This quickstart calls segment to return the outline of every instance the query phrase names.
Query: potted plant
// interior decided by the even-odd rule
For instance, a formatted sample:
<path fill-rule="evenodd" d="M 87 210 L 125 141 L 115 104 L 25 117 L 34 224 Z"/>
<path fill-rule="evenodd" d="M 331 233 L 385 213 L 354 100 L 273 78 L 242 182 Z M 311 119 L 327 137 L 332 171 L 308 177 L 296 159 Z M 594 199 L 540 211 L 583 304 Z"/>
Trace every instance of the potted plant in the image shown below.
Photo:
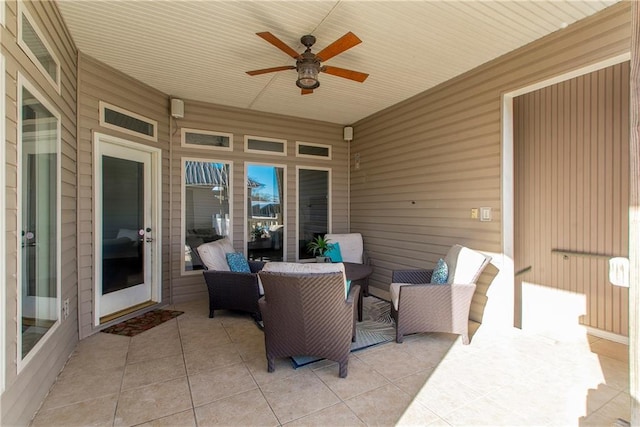
<path fill-rule="evenodd" d="M 330 258 L 326 257 L 326 253 L 330 250 L 329 239 L 325 239 L 325 236 L 319 235 L 307 244 L 307 249 L 313 253 L 316 257 L 316 262 L 321 263 L 330 262 Z"/>

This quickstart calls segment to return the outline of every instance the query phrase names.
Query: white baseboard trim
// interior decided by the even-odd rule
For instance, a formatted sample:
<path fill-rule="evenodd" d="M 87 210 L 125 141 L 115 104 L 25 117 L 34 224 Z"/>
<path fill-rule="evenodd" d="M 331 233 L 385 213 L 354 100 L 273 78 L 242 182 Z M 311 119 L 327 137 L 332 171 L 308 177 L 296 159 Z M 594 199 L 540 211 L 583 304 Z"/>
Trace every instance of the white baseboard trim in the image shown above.
<path fill-rule="evenodd" d="M 588 334 L 596 337 L 605 339 L 622 344 L 629 345 L 629 338 L 625 336 L 587 326 L 584 326 Z"/>

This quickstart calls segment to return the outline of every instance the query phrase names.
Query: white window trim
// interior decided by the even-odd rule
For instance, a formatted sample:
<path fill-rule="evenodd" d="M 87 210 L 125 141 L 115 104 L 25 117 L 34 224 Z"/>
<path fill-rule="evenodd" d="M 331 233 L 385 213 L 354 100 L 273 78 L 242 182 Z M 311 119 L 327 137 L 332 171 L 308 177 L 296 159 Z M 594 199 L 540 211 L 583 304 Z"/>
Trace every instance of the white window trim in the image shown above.
<path fill-rule="evenodd" d="M 106 128 L 151 141 L 157 142 L 158 122 L 149 118 L 116 106 L 103 101 L 99 101 L 99 122 L 100 126 Z M 114 125 L 105 121 L 105 108 L 130 116 L 153 125 L 153 135 L 148 135 L 125 128 Z"/>
<path fill-rule="evenodd" d="M 223 132 L 202 130 L 190 128 L 181 128 L 181 146 L 187 148 L 191 148 L 209 150 L 233 151 L 233 134 Z M 210 146 L 204 145 L 190 144 L 186 142 L 186 133 L 191 133 L 225 137 L 229 138 L 229 147 Z"/>
<path fill-rule="evenodd" d="M 20 0 L 18 3 L 18 10 L 17 21 L 18 33 L 17 42 L 20 47 L 43 75 L 48 82 L 53 86 L 58 94 L 60 94 L 60 86 L 61 70 L 60 61 L 46 38 L 27 9 Z M 34 53 L 23 40 L 23 33 L 22 14 L 26 17 L 50 55 L 54 60 L 56 64 L 56 79 L 54 80 L 45 69 Z M 6 6 L 5 2 L 3 2 L 3 11 Z"/>
<path fill-rule="evenodd" d="M 283 164 L 252 162 L 244 162 L 244 181 L 243 179 L 244 194 L 243 237 L 243 248 L 245 256 L 248 257 L 248 232 L 247 228 L 248 216 L 248 206 L 247 202 L 249 197 L 247 184 L 248 180 L 248 172 L 249 166 L 263 166 L 274 167 L 283 169 L 283 199 L 281 203 L 283 211 L 283 223 L 284 227 L 283 238 L 283 261 L 287 262 L 288 238 L 287 238 L 289 231 L 287 202 L 288 198 L 287 171 L 287 166 Z"/>
<path fill-rule="evenodd" d="M 228 239 L 233 242 L 233 170 L 233 162 L 228 160 L 222 160 L 197 157 L 181 157 L 181 234 L 180 243 L 181 247 L 180 256 L 181 275 L 186 276 L 202 274 L 203 270 L 186 271 L 184 258 L 186 235 L 185 231 L 186 225 L 185 211 L 186 207 L 186 188 L 185 184 L 186 166 L 187 161 L 218 163 L 229 165 L 229 185 L 228 189 L 229 199 L 229 217 L 230 219 Z"/>
<path fill-rule="evenodd" d="M 244 138 L 244 151 L 248 153 L 252 153 L 268 155 L 279 156 L 287 156 L 287 140 L 274 138 L 264 137 L 259 136 L 245 135 Z M 283 152 L 277 152 L 264 150 L 250 149 L 248 146 L 250 139 L 271 142 L 278 143 L 282 144 L 283 148 Z"/>
<path fill-rule="evenodd" d="M 330 160 L 332 159 L 332 147 L 331 145 L 315 143 L 296 141 L 296 157 L 313 159 Z M 328 156 L 320 156 L 305 154 L 300 154 L 300 146 L 308 146 L 324 148 L 328 149 Z"/>
<path fill-rule="evenodd" d="M 57 239 L 56 258 L 56 268 L 57 272 L 56 283 L 56 302 L 57 320 L 33 348 L 29 352 L 23 360 L 22 355 L 22 335 L 21 331 L 22 305 L 22 257 L 18 253 L 17 260 L 17 271 L 16 275 L 17 283 L 17 342 L 16 357 L 18 374 L 22 371 L 51 338 L 60 326 L 61 322 L 61 303 L 62 299 L 61 290 L 61 239 Z M 20 166 L 22 155 L 22 116 L 21 112 L 22 98 L 22 91 L 24 87 L 57 119 L 56 140 L 57 167 L 56 200 L 56 207 L 57 213 L 56 230 L 57 236 L 61 236 L 61 116 L 57 109 L 45 98 L 39 90 L 18 72 L 17 115 L 18 123 L 17 137 L 17 153 L 18 165 Z M 17 177 L 17 192 L 18 196 L 17 205 L 18 216 L 17 221 L 17 231 L 22 229 L 21 215 L 22 211 L 22 182 L 21 169 L 19 166 Z M 16 238 L 16 248 L 20 248 L 22 237 L 18 231 Z"/>
<path fill-rule="evenodd" d="M 300 200 L 300 185 L 299 187 L 300 170 L 313 170 L 328 171 L 328 187 L 327 198 L 328 196 L 327 207 L 328 211 L 327 216 L 327 232 L 330 233 L 332 229 L 332 186 L 332 168 L 326 167 L 318 167 L 297 165 L 296 168 L 296 242 L 300 242 L 300 214 L 299 210 Z M 296 262 L 314 262 L 311 260 L 300 260 L 299 244 L 296 244 Z"/>
<path fill-rule="evenodd" d="M 0 151 L 0 199 L 3 205 L 6 201 L 5 176 L 5 153 L 6 149 L 5 128 L 6 118 L 5 101 L 6 97 L 5 86 L 5 61 L 4 56 L 0 53 L 0 119 L 3 120 L 3 124 L 0 128 L 0 140 L 4 142 Z M 0 318 L 0 394 L 4 391 L 5 387 L 6 357 L 6 318 L 3 314 Z M 8 308 L 6 298 L 6 274 L 0 274 L 0 309 L 4 314 Z M 6 272 L 6 238 L 0 239 L 0 272 Z M 4 234 L 6 231 L 6 209 L 0 209 L 0 229 Z M 6 6 L 5 2 L 0 3 L 0 20 L 4 26 L 4 10 Z"/>

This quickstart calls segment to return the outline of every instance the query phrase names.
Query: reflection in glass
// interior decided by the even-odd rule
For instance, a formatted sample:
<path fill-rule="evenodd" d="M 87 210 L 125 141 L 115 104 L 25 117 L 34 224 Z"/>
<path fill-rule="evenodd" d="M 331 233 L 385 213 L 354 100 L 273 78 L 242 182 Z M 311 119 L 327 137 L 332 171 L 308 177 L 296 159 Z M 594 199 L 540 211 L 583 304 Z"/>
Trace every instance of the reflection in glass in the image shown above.
<path fill-rule="evenodd" d="M 284 169 L 280 167 L 257 165 L 249 165 L 247 173 L 248 177 L 247 188 L 248 199 L 247 204 L 247 225 L 248 253 L 249 259 L 267 261 L 282 261 L 284 257 L 284 223 L 282 206 L 284 190 L 283 185 Z"/>
<path fill-rule="evenodd" d="M 58 221 L 57 185 L 58 181 L 57 162 L 58 152 L 58 119 L 26 89 L 22 87 L 21 148 L 20 166 L 22 179 L 21 224 L 22 229 L 21 268 L 21 305 L 22 359 L 26 355 L 58 320 Z"/>
<path fill-rule="evenodd" d="M 307 250 L 307 245 L 311 240 L 320 235 L 325 235 L 328 231 L 328 211 L 329 171 L 321 170 L 300 169 L 298 175 L 298 182 L 299 198 L 298 202 L 299 222 L 299 259 L 311 259 L 316 257 Z"/>
<path fill-rule="evenodd" d="M 191 161 L 185 161 L 184 168 L 184 184 L 185 188 L 184 195 L 185 240 L 184 244 L 185 252 L 185 271 L 202 270 L 203 266 L 197 251 L 197 247 L 204 243 L 217 240 L 229 235 L 230 227 L 229 194 L 229 165 L 222 163 Z"/>
<path fill-rule="evenodd" d="M 102 203 L 103 215 L 102 240 L 103 244 L 102 257 L 102 291 L 103 295 L 144 283 L 143 243 L 144 209 L 144 166 L 141 162 L 106 156 L 102 156 L 103 179 L 103 199 Z"/>

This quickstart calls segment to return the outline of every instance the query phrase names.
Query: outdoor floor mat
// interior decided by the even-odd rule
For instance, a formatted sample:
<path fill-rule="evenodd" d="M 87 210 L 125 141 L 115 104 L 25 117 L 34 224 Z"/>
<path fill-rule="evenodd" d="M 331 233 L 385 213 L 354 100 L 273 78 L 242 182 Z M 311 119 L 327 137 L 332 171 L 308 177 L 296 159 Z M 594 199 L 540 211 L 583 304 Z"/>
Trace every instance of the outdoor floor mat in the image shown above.
<path fill-rule="evenodd" d="M 102 332 L 128 336 L 131 337 L 150 329 L 176 317 L 184 313 L 185 312 L 169 310 L 156 309 L 104 329 Z"/>

